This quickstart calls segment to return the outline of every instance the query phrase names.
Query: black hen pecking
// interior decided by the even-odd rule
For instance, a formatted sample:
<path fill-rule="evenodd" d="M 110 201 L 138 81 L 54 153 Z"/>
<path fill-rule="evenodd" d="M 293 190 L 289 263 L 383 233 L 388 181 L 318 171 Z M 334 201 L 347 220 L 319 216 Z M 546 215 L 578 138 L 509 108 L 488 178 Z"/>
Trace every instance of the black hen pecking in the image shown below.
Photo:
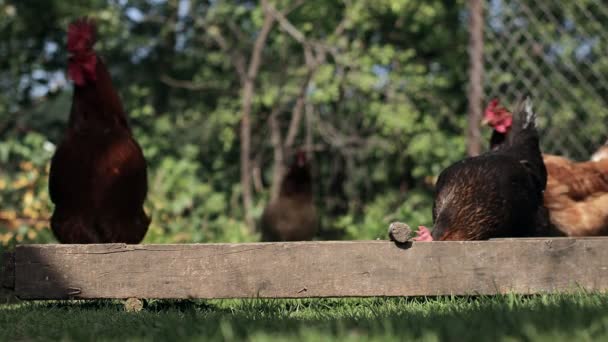
<path fill-rule="evenodd" d="M 520 103 L 515 119 L 512 132 L 499 148 L 476 157 L 467 158 L 452 165 L 443 171 L 438 178 L 433 209 L 433 218 L 434 228 L 431 234 L 422 226 L 417 241 L 448 240 L 482 240 L 499 237 L 519 237 L 543 235 L 548 223 L 547 211 L 543 206 L 543 194 L 547 181 L 547 174 L 539 146 L 539 137 L 535 124 L 536 116 L 532 109 L 531 100 L 528 98 Z"/>

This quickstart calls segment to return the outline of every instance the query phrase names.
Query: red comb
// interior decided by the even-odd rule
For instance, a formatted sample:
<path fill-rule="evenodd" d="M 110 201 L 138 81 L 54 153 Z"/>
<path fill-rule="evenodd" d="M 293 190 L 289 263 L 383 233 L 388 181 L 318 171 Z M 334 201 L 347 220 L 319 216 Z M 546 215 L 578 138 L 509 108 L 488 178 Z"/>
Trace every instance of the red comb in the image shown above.
<path fill-rule="evenodd" d="M 484 112 L 484 124 L 487 124 L 493 128 L 500 133 L 506 133 L 512 125 L 512 114 L 508 110 L 501 106 L 498 99 L 494 97 L 488 104 Z"/>
<path fill-rule="evenodd" d="M 306 153 L 302 150 L 298 150 L 296 156 L 296 161 L 299 167 L 300 166 L 304 166 L 306 163 L 307 158 L 306 157 Z"/>
<path fill-rule="evenodd" d="M 70 24 L 68 30 L 68 37 L 67 48 L 70 53 L 78 53 L 89 52 L 92 48 L 96 40 L 96 28 L 95 23 L 90 19 L 85 17 L 77 20 Z"/>

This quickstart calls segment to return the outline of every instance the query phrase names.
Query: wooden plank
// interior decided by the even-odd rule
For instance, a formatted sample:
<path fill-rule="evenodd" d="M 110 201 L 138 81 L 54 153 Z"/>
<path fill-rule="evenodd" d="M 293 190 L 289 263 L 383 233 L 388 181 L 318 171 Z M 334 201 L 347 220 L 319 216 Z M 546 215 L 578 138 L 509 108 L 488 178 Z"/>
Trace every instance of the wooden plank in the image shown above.
<path fill-rule="evenodd" d="M 493 238 L 488 241 L 512 241 L 531 240 L 542 241 L 551 240 L 555 241 L 564 240 L 574 240 L 572 239 L 579 240 L 597 240 L 595 241 L 601 240 L 608 241 L 608 236 L 588 236 L 574 237 L 559 236 L 555 237 L 522 237 L 514 238 L 516 237 L 502 238 Z"/>
<path fill-rule="evenodd" d="M 137 245 L 112 244 L 102 245 L 26 245 L 17 247 L 15 258 L 16 273 L 15 288 L 17 296 L 26 299 L 109 298 L 220 298 L 267 297 L 288 298 L 313 297 L 453 295 L 499 294 L 511 292 L 526 294 L 582 289 L 604 291 L 608 289 L 608 241 L 604 239 L 522 239 L 508 241 L 408 243 L 401 245 L 386 241 L 314 242 L 223 244 Z"/>
<path fill-rule="evenodd" d="M 15 270 L 14 253 L 9 252 L 5 252 L 1 254 L 0 271 L 0 287 L 8 289 L 14 289 L 15 281 Z"/>

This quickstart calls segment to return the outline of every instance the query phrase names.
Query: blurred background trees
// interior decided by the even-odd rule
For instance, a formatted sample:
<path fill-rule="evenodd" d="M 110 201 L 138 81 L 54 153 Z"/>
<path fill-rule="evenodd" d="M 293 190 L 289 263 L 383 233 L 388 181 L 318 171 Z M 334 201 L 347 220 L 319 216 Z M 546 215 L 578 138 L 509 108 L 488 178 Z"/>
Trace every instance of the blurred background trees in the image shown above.
<path fill-rule="evenodd" d="M 312 152 L 315 194 L 320 210 L 321 226 L 320 239 L 384 239 L 388 222 L 399 219 L 414 224 L 431 224 L 432 184 L 441 169 L 465 155 L 468 61 L 467 3 L 462 0 L 348 0 L 338 1 L 316 0 L 213 1 L 193 0 L 93 0 L 85 2 L 69 0 L 0 0 L 0 244 L 54 241 L 47 224 L 52 209 L 47 192 L 48 163 L 67 121 L 72 89 L 65 76 L 65 33 L 68 23 L 80 15 L 95 17 L 99 30 L 97 49 L 108 65 L 116 87 L 124 101 L 135 136 L 141 144 L 149 166 L 149 191 L 146 209 L 153 219 L 145 243 L 168 242 L 254 241 L 259 237 L 254 225 L 267 201 L 276 191 L 283 164 L 298 147 Z M 572 81 L 547 84 L 522 79 L 522 73 L 503 67 L 513 60 L 503 56 L 499 71 L 488 73 L 487 95 L 504 96 L 507 105 L 521 92 L 534 89 L 543 102 L 543 87 L 554 86 L 550 91 L 560 93 L 558 86 L 585 94 L 588 86 L 573 76 Z M 554 108 L 564 117 L 584 118 L 580 131 L 561 130 L 560 136 L 571 135 L 584 143 L 575 149 L 562 148 L 558 151 L 581 159 L 606 137 L 607 130 L 596 123 L 608 114 L 600 101 L 581 107 Z M 511 39 L 507 27 L 525 30 L 527 21 L 514 26 L 499 18 L 519 7 L 499 1 L 486 2 L 489 21 L 486 35 Z M 554 44 L 540 42 L 539 56 L 526 58 L 531 53 L 528 45 L 511 43 L 507 52 L 524 68 L 533 68 L 552 56 Z M 554 5 L 550 10 L 558 19 L 534 24 L 537 30 L 552 30 L 584 19 L 569 7 Z M 579 56 L 572 49 L 563 54 L 570 62 L 555 67 L 571 68 L 592 63 L 598 71 L 608 65 L 605 55 Z M 500 39 L 486 42 L 492 57 L 500 48 Z M 590 53 L 606 47 L 600 38 Z M 481 128 L 483 149 L 489 130 Z M 486 59 L 486 66 L 498 68 L 494 60 Z M 545 110 L 556 103 L 547 99 Z"/>

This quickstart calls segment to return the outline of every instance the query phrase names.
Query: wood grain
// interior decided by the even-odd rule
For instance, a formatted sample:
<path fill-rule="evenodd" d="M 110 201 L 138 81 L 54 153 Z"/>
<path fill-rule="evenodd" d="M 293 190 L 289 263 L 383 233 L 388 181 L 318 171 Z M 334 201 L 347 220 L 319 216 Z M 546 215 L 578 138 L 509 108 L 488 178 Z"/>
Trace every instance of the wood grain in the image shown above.
<path fill-rule="evenodd" d="M 15 273 L 14 253 L 5 252 L 0 255 L 0 288 L 14 289 L 15 281 Z"/>
<path fill-rule="evenodd" d="M 526 294 L 582 289 L 603 291 L 608 289 L 608 238 L 584 239 L 521 239 L 467 242 L 425 242 L 398 244 L 386 241 L 309 242 L 225 244 L 141 245 L 108 244 L 104 245 L 31 245 L 17 246 L 15 254 L 15 290 L 18 297 L 25 299 L 108 298 L 219 298 L 267 297 L 288 298 L 315 297 L 452 295 L 499 294 L 511 292 Z"/>

